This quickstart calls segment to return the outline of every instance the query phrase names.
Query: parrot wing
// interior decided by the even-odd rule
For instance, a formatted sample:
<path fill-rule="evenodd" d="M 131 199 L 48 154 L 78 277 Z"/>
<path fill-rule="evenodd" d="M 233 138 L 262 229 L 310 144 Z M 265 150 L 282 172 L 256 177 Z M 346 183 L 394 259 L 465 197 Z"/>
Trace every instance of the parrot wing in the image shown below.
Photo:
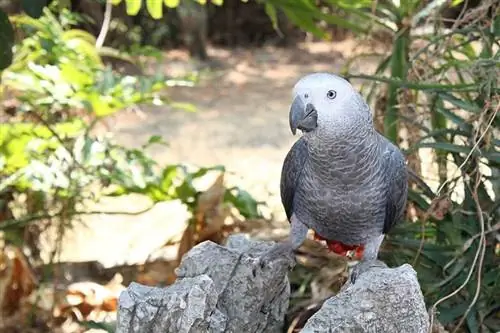
<path fill-rule="evenodd" d="M 297 186 L 302 174 L 303 169 L 308 157 L 308 152 L 307 145 L 304 139 L 300 138 L 291 148 L 286 157 L 282 168 L 280 188 L 281 199 L 288 219 L 290 221 L 293 211 L 294 197 Z"/>
<path fill-rule="evenodd" d="M 387 142 L 389 146 L 386 157 L 386 177 L 388 186 L 387 189 L 387 195 L 386 212 L 383 232 L 386 233 L 397 223 L 403 218 L 407 199 L 408 181 L 408 174 L 403 155 L 398 148 L 391 143 Z"/>

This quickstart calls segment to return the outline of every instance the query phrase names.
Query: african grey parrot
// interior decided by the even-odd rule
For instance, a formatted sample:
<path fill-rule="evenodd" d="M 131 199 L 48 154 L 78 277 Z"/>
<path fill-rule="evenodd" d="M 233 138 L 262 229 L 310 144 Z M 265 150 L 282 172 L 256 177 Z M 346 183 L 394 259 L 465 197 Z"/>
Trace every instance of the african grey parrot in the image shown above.
<path fill-rule="evenodd" d="M 291 226 L 289 239 L 277 245 L 261 258 L 261 266 L 272 255 L 292 253 L 304 242 L 309 228 L 313 230 L 317 238 L 326 240 L 330 249 L 344 256 L 348 249 L 363 253 L 362 260 L 375 260 L 384 236 L 403 216 L 407 199 L 408 177 L 404 156 L 398 148 L 374 129 L 370 108 L 348 81 L 336 75 L 325 73 L 314 73 L 301 78 L 293 88 L 293 100 L 289 116 L 290 128 L 294 135 L 299 128 L 304 134 L 294 144 L 284 160 L 281 178 L 281 199 Z"/>

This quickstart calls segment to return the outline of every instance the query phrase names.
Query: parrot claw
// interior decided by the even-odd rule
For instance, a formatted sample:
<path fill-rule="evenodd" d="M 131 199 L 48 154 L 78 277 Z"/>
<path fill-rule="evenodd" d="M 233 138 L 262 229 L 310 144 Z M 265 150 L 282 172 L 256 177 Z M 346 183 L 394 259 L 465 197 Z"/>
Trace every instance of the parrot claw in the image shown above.
<path fill-rule="evenodd" d="M 373 268 L 386 268 L 387 266 L 386 264 L 381 261 L 376 259 L 374 260 L 366 260 L 366 259 L 361 261 L 353 267 L 352 271 L 350 275 L 350 284 L 354 284 L 358 277 L 365 272 Z"/>
<path fill-rule="evenodd" d="M 261 256 L 257 258 L 257 263 L 261 269 L 271 266 L 272 263 L 277 262 L 291 265 L 292 267 L 295 263 L 295 257 L 294 252 L 290 244 L 285 241 L 274 245 L 268 250 L 261 255 Z"/>

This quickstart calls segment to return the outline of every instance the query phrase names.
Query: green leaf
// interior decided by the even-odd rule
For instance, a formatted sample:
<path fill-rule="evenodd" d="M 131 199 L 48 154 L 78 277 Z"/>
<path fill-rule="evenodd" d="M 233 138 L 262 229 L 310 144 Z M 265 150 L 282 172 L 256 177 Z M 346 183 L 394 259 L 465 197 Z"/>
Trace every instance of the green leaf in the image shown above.
<path fill-rule="evenodd" d="M 497 15 L 494 20 L 492 25 L 493 35 L 496 37 L 500 37 L 500 15 Z"/>
<path fill-rule="evenodd" d="M 213 4 L 217 6 L 222 6 L 223 4 L 223 0 L 211 0 L 212 4 Z"/>
<path fill-rule="evenodd" d="M 61 76 L 65 81 L 70 83 L 76 90 L 83 89 L 87 85 L 92 85 L 93 81 L 92 77 L 85 72 L 80 70 L 72 64 L 68 63 L 63 63 L 65 64 L 61 64 Z"/>
<path fill-rule="evenodd" d="M 119 5 L 120 4 L 122 0 L 111 0 L 112 5 Z"/>
<path fill-rule="evenodd" d="M 180 1 L 181 0 L 164 0 L 165 5 L 169 8 L 175 8 L 179 5 Z"/>
<path fill-rule="evenodd" d="M 26 14 L 33 18 L 37 19 L 41 17 L 44 9 L 47 4 L 47 0 L 21 0 L 21 4 L 23 9 Z"/>
<path fill-rule="evenodd" d="M 196 106 L 191 103 L 183 102 L 172 102 L 168 104 L 170 105 L 169 106 L 174 109 L 177 109 L 189 112 L 195 112 L 197 111 Z"/>
<path fill-rule="evenodd" d="M 353 23 L 350 20 L 342 18 L 341 16 L 330 14 L 319 13 L 318 15 L 318 19 L 325 21 L 327 23 L 348 29 L 354 32 L 361 33 L 367 32 L 367 29 L 361 25 Z"/>
<path fill-rule="evenodd" d="M 281 34 L 280 29 L 279 31 L 278 20 L 276 10 L 276 9 L 273 5 L 268 2 L 266 2 L 264 8 L 266 13 L 270 19 L 272 23 L 274 30 L 280 34 Z"/>
<path fill-rule="evenodd" d="M 12 26 L 6 13 L 0 9 L 0 71 L 8 67 L 12 62 L 13 56 L 12 49 L 14 42 L 14 32 Z"/>
<path fill-rule="evenodd" d="M 110 105 L 104 98 L 104 96 L 101 96 L 99 93 L 95 92 L 93 93 L 88 95 L 88 99 L 87 100 L 90 104 L 92 108 L 92 110 L 97 117 L 102 117 L 107 116 L 117 111 L 119 109 L 115 107 L 114 108 L 110 106 Z"/>
<path fill-rule="evenodd" d="M 235 188 L 230 190 L 226 191 L 225 197 L 225 201 L 233 204 L 236 209 L 246 218 L 256 218 L 260 216 L 258 209 L 258 203 L 248 192 L 238 188 Z"/>
<path fill-rule="evenodd" d="M 115 332 L 116 328 L 116 323 L 110 324 L 112 323 L 97 322 L 92 320 L 90 321 L 81 321 L 80 324 L 85 327 L 89 329 L 103 330 L 106 332 L 112 333 Z"/>
<path fill-rule="evenodd" d="M 445 142 L 424 142 L 422 143 L 417 143 L 415 146 L 418 148 L 424 148 L 424 147 L 437 149 L 452 153 L 458 153 L 469 154 L 472 148 L 465 146 L 463 146 Z M 495 160 L 499 160 L 500 156 L 500 153 L 492 152 L 481 152 L 476 149 L 472 155 L 479 156 L 483 156 L 488 159 Z"/>
<path fill-rule="evenodd" d="M 148 144 L 163 143 L 165 143 L 164 139 L 160 136 L 158 135 L 154 135 L 150 137 L 148 141 Z"/>
<path fill-rule="evenodd" d="M 458 98 L 448 93 L 440 93 L 439 96 L 444 100 L 463 110 L 469 111 L 474 113 L 478 113 L 481 112 L 481 108 L 468 102 Z"/>
<path fill-rule="evenodd" d="M 169 165 L 163 170 L 160 185 L 160 189 L 165 193 L 169 193 L 171 188 L 172 188 L 174 179 L 178 176 L 178 167 L 175 165 Z"/>
<path fill-rule="evenodd" d="M 300 15 L 295 11 L 287 8 L 283 8 L 284 13 L 285 13 L 289 20 L 299 27 L 312 33 L 315 37 L 322 38 L 326 38 L 327 34 L 323 29 L 317 27 L 315 21 L 310 16 L 304 15 Z"/>
<path fill-rule="evenodd" d="M 142 0 L 125 0 L 126 4 L 126 9 L 127 15 L 133 16 L 137 15 L 142 5 Z"/>
<path fill-rule="evenodd" d="M 472 128 L 471 124 L 467 123 L 466 120 L 444 107 L 440 105 L 439 105 L 436 110 L 441 114 L 459 126 L 467 130 L 472 130 Z"/>
<path fill-rule="evenodd" d="M 158 19 L 162 18 L 163 14 L 163 1 L 161 0 L 146 0 L 146 6 L 149 12 L 153 19 Z"/>
<path fill-rule="evenodd" d="M 419 83 L 411 82 L 385 77 L 370 75 L 359 74 L 357 75 L 349 74 L 348 78 L 366 79 L 367 80 L 392 84 L 394 84 L 401 88 L 405 88 L 426 91 L 440 92 L 453 91 L 479 91 L 479 86 L 475 84 L 449 84 L 427 83 Z"/>
<path fill-rule="evenodd" d="M 160 144 L 166 146 L 168 146 L 168 143 L 164 140 L 162 136 L 158 135 L 154 135 L 150 137 L 147 143 L 142 146 L 144 150 L 145 149 L 148 148 L 152 145 L 156 144 Z"/>

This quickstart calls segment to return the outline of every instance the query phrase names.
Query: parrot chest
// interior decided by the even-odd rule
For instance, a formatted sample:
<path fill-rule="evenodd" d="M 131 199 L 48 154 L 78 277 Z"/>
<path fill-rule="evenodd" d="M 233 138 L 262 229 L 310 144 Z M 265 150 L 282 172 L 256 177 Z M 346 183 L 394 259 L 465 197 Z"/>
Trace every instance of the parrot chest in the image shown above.
<path fill-rule="evenodd" d="M 345 174 L 328 178 L 316 176 L 306 177 L 300 186 L 297 198 L 295 211 L 301 221 L 324 238 L 339 241 L 348 244 L 362 244 L 371 236 L 382 232 L 385 213 L 386 195 L 384 178 L 375 174 L 369 180 L 356 182 L 356 175 Z"/>

